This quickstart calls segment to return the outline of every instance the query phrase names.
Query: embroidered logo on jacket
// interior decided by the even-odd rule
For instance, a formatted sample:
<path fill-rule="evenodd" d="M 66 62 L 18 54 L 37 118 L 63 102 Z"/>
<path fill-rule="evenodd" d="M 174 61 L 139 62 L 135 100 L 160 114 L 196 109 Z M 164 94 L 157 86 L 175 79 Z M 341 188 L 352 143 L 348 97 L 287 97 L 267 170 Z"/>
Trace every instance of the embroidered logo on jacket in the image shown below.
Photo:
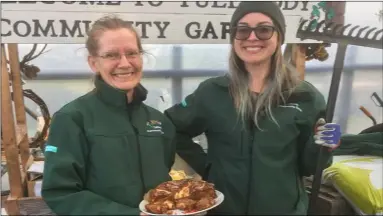
<path fill-rule="evenodd" d="M 156 120 L 148 120 L 146 124 L 147 128 L 147 132 L 151 133 L 155 132 L 159 132 L 163 134 L 165 133 L 162 130 L 162 123 L 160 121 Z"/>
<path fill-rule="evenodd" d="M 289 103 L 285 105 L 280 105 L 280 107 L 289 108 L 293 108 L 299 111 L 300 112 L 302 112 L 302 110 L 299 106 L 299 104 L 295 103 Z"/>

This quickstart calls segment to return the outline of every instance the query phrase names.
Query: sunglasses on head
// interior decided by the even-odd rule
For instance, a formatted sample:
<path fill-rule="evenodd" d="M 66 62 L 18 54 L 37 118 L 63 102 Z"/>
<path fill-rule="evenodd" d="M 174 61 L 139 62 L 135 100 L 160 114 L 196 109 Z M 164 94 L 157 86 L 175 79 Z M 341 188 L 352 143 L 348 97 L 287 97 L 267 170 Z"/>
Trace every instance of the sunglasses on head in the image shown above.
<path fill-rule="evenodd" d="M 261 25 L 256 27 L 242 26 L 237 26 L 234 28 L 235 34 L 235 38 L 238 40 L 247 40 L 253 31 L 255 33 L 256 37 L 260 40 L 269 40 L 273 35 L 275 30 L 276 30 L 274 26 L 265 25 Z"/>

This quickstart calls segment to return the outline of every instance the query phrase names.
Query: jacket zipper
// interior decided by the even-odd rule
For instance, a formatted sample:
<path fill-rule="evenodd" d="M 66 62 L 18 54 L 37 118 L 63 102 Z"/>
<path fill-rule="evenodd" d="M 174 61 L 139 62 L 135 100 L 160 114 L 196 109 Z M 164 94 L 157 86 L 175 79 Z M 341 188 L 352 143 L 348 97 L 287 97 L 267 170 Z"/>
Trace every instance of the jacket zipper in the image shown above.
<path fill-rule="evenodd" d="M 255 129 L 255 124 L 251 119 L 249 122 L 249 140 L 250 144 L 251 145 L 247 146 L 249 151 L 249 172 L 248 183 L 248 187 L 246 203 L 246 214 L 249 214 L 249 208 L 251 191 L 252 191 L 251 187 L 252 177 L 252 162 L 253 148 Z"/>
<path fill-rule="evenodd" d="M 140 180 L 143 187 L 142 189 L 142 193 L 145 194 L 146 187 L 145 184 L 143 174 L 143 170 L 141 154 L 141 150 L 139 140 L 139 136 L 138 130 L 134 125 L 132 119 L 132 111 L 133 110 L 129 109 L 128 114 L 130 122 L 135 134 L 136 141 L 136 145 L 138 152 L 138 158 L 139 168 Z"/>

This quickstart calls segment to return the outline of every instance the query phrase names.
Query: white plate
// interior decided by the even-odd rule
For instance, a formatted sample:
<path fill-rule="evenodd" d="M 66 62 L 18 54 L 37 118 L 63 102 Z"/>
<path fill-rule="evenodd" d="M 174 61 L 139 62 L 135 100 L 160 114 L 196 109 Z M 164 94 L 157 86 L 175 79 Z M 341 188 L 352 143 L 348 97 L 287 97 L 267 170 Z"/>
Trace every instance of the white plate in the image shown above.
<path fill-rule="evenodd" d="M 211 207 L 200 211 L 188 213 L 183 213 L 183 211 L 181 210 L 174 210 L 173 216 L 174 215 L 194 215 L 206 213 L 207 211 L 212 209 L 216 207 L 222 203 L 224 199 L 224 194 L 217 190 L 215 190 L 217 197 L 215 200 L 215 205 L 211 206 Z M 148 215 L 165 215 L 163 214 L 156 214 L 148 212 L 145 207 L 148 202 L 145 200 L 143 200 L 139 205 L 139 209 L 144 213 Z"/>

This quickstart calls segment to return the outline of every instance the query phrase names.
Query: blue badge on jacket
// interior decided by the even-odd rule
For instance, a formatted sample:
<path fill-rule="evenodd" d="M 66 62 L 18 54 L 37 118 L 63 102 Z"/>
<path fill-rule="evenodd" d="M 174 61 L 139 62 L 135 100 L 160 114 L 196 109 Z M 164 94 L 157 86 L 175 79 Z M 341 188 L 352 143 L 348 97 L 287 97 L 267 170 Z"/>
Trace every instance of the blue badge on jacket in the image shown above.
<path fill-rule="evenodd" d="M 185 99 L 181 102 L 181 105 L 184 107 L 188 106 L 187 105 L 187 103 Z"/>
<path fill-rule="evenodd" d="M 57 147 L 50 145 L 46 145 L 45 150 L 45 152 L 52 152 L 56 153 L 57 151 Z"/>

